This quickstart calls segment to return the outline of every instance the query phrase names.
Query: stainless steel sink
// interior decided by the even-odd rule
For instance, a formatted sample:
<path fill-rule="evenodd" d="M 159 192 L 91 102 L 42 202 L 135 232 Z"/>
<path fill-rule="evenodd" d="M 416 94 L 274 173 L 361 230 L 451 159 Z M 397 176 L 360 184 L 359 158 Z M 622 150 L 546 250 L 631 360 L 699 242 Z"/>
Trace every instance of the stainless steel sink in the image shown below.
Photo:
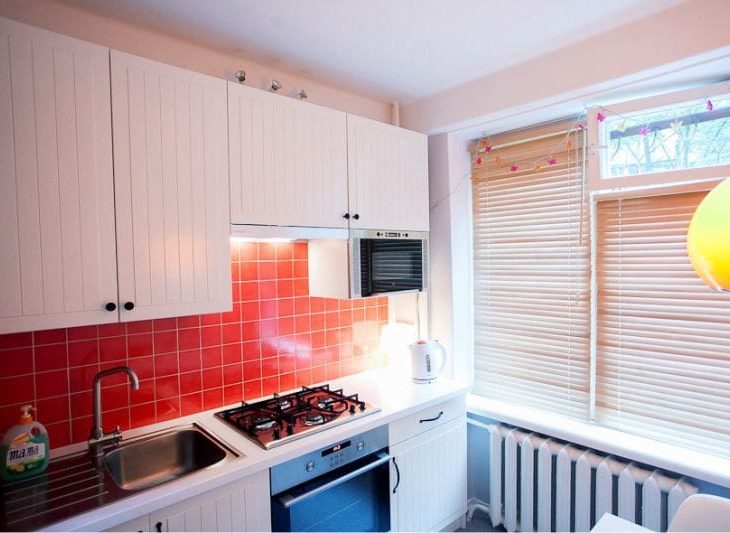
<path fill-rule="evenodd" d="M 193 424 L 138 439 L 121 445 L 107 452 L 104 457 L 104 463 L 116 484 L 121 488 L 127 490 L 138 490 L 153 487 L 220 463 L 228 458 L 238 456 L 235 452 L 203 430 L 200 426 Z"/>

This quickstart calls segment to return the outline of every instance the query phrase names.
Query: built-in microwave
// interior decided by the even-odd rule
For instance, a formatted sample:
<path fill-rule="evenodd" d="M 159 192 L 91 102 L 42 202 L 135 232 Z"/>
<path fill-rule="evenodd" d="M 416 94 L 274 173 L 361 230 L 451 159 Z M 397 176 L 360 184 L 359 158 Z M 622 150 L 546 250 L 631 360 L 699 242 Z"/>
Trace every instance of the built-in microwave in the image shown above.
<path fill-rule="evenodd" d="M 377 230 L 351 230 L 349 241 L 350 271 L 350 285 L 351 297 L 355 298 L 400 292 L 417 292 L 427 288 L 428 232 Z"/>

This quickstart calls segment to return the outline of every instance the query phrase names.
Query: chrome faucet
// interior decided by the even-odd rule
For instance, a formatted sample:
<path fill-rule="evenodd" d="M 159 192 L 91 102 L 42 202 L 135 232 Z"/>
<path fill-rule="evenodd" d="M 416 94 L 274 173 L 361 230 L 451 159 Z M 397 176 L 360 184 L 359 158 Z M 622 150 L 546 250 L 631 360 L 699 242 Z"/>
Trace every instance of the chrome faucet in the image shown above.
<path fill-rule="evenodd" d="M 121 366 L 98 372 L 94 377 L 93 382 L 93 424 L 88 442 L 90 451 L 97 456 L 103 453 L 102 449 L 105 444 L 112 442 L 118 442 L 122 436 L 121 428 L 118 425 L 112 433 L 104 433 L 102 422 L 101 379 L 107 376 L 122 372 L 128 375 L 133 390 L 139 390 L 139 380 L 137 375 L 129 366 Z"/>

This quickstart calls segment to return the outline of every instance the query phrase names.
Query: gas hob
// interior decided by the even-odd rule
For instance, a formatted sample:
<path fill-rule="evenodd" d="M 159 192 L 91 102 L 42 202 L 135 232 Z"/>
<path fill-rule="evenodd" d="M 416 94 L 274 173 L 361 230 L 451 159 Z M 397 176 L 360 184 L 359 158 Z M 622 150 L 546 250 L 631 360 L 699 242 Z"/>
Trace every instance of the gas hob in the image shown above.
<path fill-rule="evenodd" d="M 378 412 L 380 409 L 360 400 L 357 394 L 345 395 L 341 389 L 331 390 L 329 385 L 314 387 L 302 387 L 301 391 L 280 395 L 275 394 L 272 398 L 251 404 L 244 402 L 238 407 L 218 412 L 217 416 L 264 448 L 268 449 L 341 424 Z"/>

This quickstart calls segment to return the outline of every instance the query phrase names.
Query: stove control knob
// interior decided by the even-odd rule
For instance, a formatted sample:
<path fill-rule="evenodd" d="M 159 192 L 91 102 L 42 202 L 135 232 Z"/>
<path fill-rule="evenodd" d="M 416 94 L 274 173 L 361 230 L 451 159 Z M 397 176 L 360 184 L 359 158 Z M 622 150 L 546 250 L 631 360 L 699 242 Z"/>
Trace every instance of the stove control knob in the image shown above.
<path fill-rule="evenodd" d="M 305 466 L 305 470 L 308 472 L 312 472 L 315 468 L 315 462 L 313 461 L 308 461 Z"/>
<path fill-rule="evenodd" d="M 361 441 L 357 443 L 356 447 L 357 451 L 363 451 L 365 447 L 365 443 L 362 441 Z"/>
<path fill-rule="evenodd" d="M 287 426 L 287 433 L 288 435 L 292 435 L 294 432 L 294 427 L 292 423 L 288 423 Z"/>
<path fill-rule="evenodd" d="M 364 403 L 360 403 L 359 407 L 360 411 L 365 411 L 366 408 Z"/>
<path fill-rule="evenodd" d="M 356 410 L 355 405 L 353 404 L 351 404 L 349 408 L 349 411 L 351 415 L 355 414 Z"/>
<path fill-rule="evenodd" d="M 275 427 L 273 431 L 273 440 L 277 440 L 280 439 L 280 431 L 278 427 Z"/>

